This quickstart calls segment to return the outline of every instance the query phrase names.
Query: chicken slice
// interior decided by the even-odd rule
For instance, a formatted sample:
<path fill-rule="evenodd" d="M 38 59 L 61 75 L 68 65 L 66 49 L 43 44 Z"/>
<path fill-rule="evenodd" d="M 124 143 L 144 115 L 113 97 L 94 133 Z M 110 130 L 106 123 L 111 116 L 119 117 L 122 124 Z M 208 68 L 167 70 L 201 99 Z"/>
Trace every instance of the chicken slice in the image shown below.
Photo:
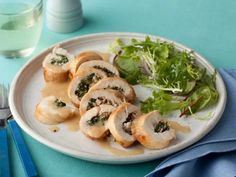
<path fill-rule="evenodd" d="M 87 52 L 83 52 L 78 55 L 70 64 L 70 71 L 69 75 L 71 79 L 74 77 L 80 65 L 85 62 L 93 60 L 102 60 L 102 57 L 98 54 L 94 52 L 89 51 Z"/>
<path fill-rule="evenodd" d="M 79 66 L 78 71 L 81 68 L 93 68 L 98 69 L 104 72 L 108 77 L 119 76 L 119 72 L 116 67 L 111 64 L 111 63 L 101 60 L 95 60 L 93 61 L 89 61 L 85 62 Z"/>
<path fill-rule="evenodd" d="M 57 124 L 62 122 L 68 119 L 74 115 L 76 111 L 76 109 L 70 105 L 57 98 L 54 96 L 49 96 L 44 98 L 43 98 L 40 103 L 36 106 L 35 115 L 37 119 L 41 122 L 45 124 Z"/>
<path fill-rule="evenodd" d="M 84 95 L 82 99 L 81 98 L 80 107 L 80 114 L 82 115 L 88 110 L 96 106 L 98 106 L 102 104 L 111 105 L 115 107 L 119 106 L 123 102 L 124 98 L 122 94 L 121 95 L 118 91 L 110 90 L 112 89 L 107 89 L 105 90 L 101 89 L 99 90 L 94 90 L 90 91 Z"/>
<path fill-rule="evenodd" d="M 92 86 L 100 80 L 106 77 L 107 77 L 106 74 L 99 70 L 91 68 L 85 68 L 78 71 L 76 75 L 72 80 L 68 88 L 68 92 L 67 90 L 68 96 L 75 106 L 79 107 L 81 99 L 89 90 L 91 86 Z"/>
<path fill-rule="evenodd" d="M 104 89 L 112 89 L 118 91 L 125 96 L 126 100 L 129 102 L 133 103 L 135 100 L 136 95 L 134 90 L 132 86 L 125 80 L 119 77 L 108 77 L 98 81 L 92 88 L 91 86 L 91 90 Z"/>
<path fill-rule="evenodd" d="M 100 139 L 106 137 L 106 135 L 108 135 L 107 121 L 109 118 L 111 113 L 115 108 L 114 106 L 108 105 L 102 105 L 94 107 L 86 112 L 81 116 L 80 123 L 80 128 L 83 133 L 89 137 L 93 139 Z"/>
<path fill-rule="evenodd" d="M 123 103 L 112 113 L 108 121 L 108 127 L 115 140 L 124 147 L 128 147 L 134 143 L 135 141 L 135 139 L 133 135 L 132 136 L 131 127 L 132 123 L 140 114 L 139 109 L 135 106 L 129 103 Z"/>
<path fill-rule="evenodd" d="M 161 115 L 157 111 L 153 111 L 149 113 L 141 116 L 133 121 L 132 127 L 131 127 L 133 135 L 141 144 L 150 149 L 162 149 L 168 146 L 172 140 L 176 138 L 176 135 L 175 130 L 170 127 L 167 121 L 161 119 Z"/>
<path fill-rule="evenodd" d="M 52 53 L 49 53 L 45 58 L 42 64 L 44 71 L 44 78 L 46 82 L 63 82 L 67 80 L 68 79 L 69 69 L 69 62 L 73 60 L 74 60 L 74 56 L 72 55 L 66 50 L 62 48 L 59 48 L 59 46 L 57 46 L 53 49 Z"/>

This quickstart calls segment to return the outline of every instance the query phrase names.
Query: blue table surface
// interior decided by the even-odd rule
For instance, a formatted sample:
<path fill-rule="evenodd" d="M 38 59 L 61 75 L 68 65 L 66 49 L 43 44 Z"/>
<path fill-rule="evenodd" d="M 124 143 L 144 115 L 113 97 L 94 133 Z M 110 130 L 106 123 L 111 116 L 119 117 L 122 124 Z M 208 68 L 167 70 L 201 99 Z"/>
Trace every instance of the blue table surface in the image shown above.
<path fill-rule="evenodd" d="M 221 67 L 228 68 L 236 68 L 236 64 L 235 60 L 236 56 L 236 9 L 236 0 L 219 1 L 203 0 L 151 0 L 147 1 L 125 0 L 82 0 L 85 23 L 83 27 L 77 31 L 72 33 L 64 34 L 55 33 L 47 29 L 45 21 L 41 37 L 36 49 L 34 53 L 29 57 L 22 59 L 6 59 L 0 56 L 0 69 L 1 73 L 0 82 L 11 82 L 18 70 L 29 60 L 44 49 L 53 44 L 73 37 L 88 34 L 102 32 L 138 32 L 161 36 L 181 43 L 193 49 L 201 54 L 205 57 L 217 68 Z M 107 165 L 88 162 L 65 155 L 55 151 L 36 141 L 24 133 L 24 137 L 30 150 L 32 157 L 36 164 L 40 177 L 95 177 L 136 177 L 143 176 L 156 167 L 160 160 L 137 164 L 129 165 Z M 14 145 L 10 137 L 10 151 L 12 177 L 23 177 L 24 175 L 22 167 Z M 0 45 L 3 45 L 3 41 L 0 41 Z"/>

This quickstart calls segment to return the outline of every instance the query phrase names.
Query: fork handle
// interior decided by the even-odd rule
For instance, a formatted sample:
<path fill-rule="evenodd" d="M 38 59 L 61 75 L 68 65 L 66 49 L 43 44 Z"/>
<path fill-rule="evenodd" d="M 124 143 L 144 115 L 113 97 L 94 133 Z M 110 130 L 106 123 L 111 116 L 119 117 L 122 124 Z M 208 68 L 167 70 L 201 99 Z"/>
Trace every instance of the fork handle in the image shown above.
<path fill-rule="evenodd" d="M 8 148 L 7 135 L 7 130 L 4 126 L 4 128 L 0 128 L 0 175 L 4 176 L 5 177 L 10 177 L 9 162 Z"/>
<path fill-rule="evenodd" d="M 12 134 L 14 141 L 15 144 L 17 148 L 18 153 L 20 157 L 22 164 L 24 168 L 25 173 L 27 177 L 38 177 L 38 175 L 37 171 L 30 154 L 25 142 L 22 135 L 21 131 L 19 127 L 14 119 L 10 119 L 9 121 L 8 119 L 8 124 Z"/>

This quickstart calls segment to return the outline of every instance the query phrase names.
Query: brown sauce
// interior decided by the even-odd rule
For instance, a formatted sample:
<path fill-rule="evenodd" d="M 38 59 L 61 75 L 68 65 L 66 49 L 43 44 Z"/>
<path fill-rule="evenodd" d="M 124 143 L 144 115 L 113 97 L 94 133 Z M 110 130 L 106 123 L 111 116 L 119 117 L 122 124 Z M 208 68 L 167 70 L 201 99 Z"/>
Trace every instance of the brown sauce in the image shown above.
<path fill-rule="evenodd" d="M 111 55 L 110 53 L 97 52 L 96 50 L 96 53 L 100 55 L 103 59 L 105 61 L 109 62 Z"/>
<path fill-rule="evenodd" d="M 70 81 L 68 81 L 66 82 L 58 83 L 54 82 L 50 82 L 46 83 L 44 88 L 41 91 L 41 95 L 43 98 L 49 96 L 55 96 L 66 102 L 70 102 L 70 100 L 67 94 L 67 89 L 69 85 Z"/>
<path fill-rule="evenodd" d="M 56 97 L 61 99 L 61 100 L 66 102 L 70 102 L 70 100 L 67 94 L 67 91 L 70 81 L 65 82 L 59 83 L 54 82 L 50 82 L 46 83 L 44 88 L 41 91 L 41 96 L 43 97 L 52 96 L 56 96 Z M 64 122 L 63 122 L 67 127 L 68 130 L 74 132 L 79 130 L 79 124 L 80 116 L 78 112 L 76 112 L 76 114 L 72 117 Z"/>
<path fill-rule="evenodd" d="M 107 150 L 114 155 L 119 156 L 130 156 L 134 155 L 143 154 L 144 152 L 144 148 L 142 147 L 136 147 L 135 149 L 131 149 L 123 150 L 113 147 L 111 145 L 109 141 L 97 141 L 99 146 Z"/>
<path fill-rule="evenodd" d="M 49 129 L 51 132 L 55 133 L 59 131 L 61 129 L 59 127 L 55 126 L 50 126 Z"/>
<path fill-rule="evenodd" d="M 72 132 L 75 132 L 79 130 L 79 127 L 80 117 L 79 113 L 76 113 L 74 116 L 64 122 L 64 123 L 67 127 L 68 130 Z"/>
<path fill-rule="evenodd" d="M 188 126 L 184 126 L 178 123 L 179 122 L 172 121 L 168 121 L 169 124 L 171 128 L 175 129 L 177 132 L 185 133 L 189 133 L 191 130 L 192 129 Z"/>

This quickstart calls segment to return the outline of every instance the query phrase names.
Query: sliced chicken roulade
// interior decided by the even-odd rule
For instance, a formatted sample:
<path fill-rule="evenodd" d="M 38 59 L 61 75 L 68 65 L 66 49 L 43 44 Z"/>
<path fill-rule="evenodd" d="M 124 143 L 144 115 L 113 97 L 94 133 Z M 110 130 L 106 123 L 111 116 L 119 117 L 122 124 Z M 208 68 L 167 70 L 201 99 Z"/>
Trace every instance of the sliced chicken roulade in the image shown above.
<path fill-rule="evenodd" d="M 44 76 L 45 81 L 50 82 L 50 81 L 57 82 L 62 82 L 67 80 L 68 79 L 69 69 L 69 62 L 73 60 L 74 58 L 74 56 L 69 53 L 68 52 L 68 51 L 62 48 L 59 48 L 58 46 L 53 49 L 52 53 L 49 53 L 46 57 L 43 62 Z"/>
<path fill-rule="evenodd" d="M 82 64 L 80 66 L 78 70 L 81 68 L 93 68 L 98 69 L 104 72 L 105 72 L 108 77 L 119 76 L 119 71 L 116 69 L 117 68 L 108 62 L 101 60 L 96 60 L 94 61 L 89 61 L 85 62 Z"/>
<path fill-rule="evenodd" d="M 105 90 L 101 89 L 102 90 L 94 90 L 90 91 L 84 95 L 85 96 L 81 99 L 80 106 L 80 114 L 82 115 L 88 110 L 96 106 L 98 106 L 102 104 L 111 105 L 115 107 L 116 107 L 123 103 L 121 102 L 124 100 L 123 95 L 116 91 L 109 89 Z"/>
<path fill-rule="evenodd" d="M 115 108 L 114 106 L 108 105 L 99 105 L 101 106 L 94 107 L 86 112 L 81 116 L 80 123 L 80 128 L 84 134 L 93 139 L 100 139 L 106 137 L 107 133 L 108 135 L 107 121 L 109 118 L 111 113 Z"/>
<path fill-rule="evenodd" d="M 176 134 L 174 129 L 173 129 L 169 126 L 168 122 L 161 119 L 161 115 L 156 111 L 153 111 L 149 113 L 141 116 L 133 121 L 132 127 L 131 127 L 133 135 L 141 144 L 148 148 L 153 149 L 161 149 L 166 147 L 170 144 L 171 140 L 175 139 L 176 138 Z"/>
<path fill-rule="evenodd" d="M 108 120 L 108 124 L 107 125 L 111 133 L 117 142 L 123 146 L 124 147 L 128 147 L 134 143 L 135 142 L 135 138 L 132 136 L 131 127 L 133 120 L 139 116 L 140 116 L 140 114 L 139 109 L 135 106 L 129 103 L 123 103 L 113 112 Z"/>
<path fill-rule="evenodd" d="M 128 82 L 123 79 L 119 77 L 107 77 L 109 78 L 105 78 L 99 81 L 92 87 L 91 86 L 91 90 L 104 89 L 112 89 L 118 91 L 123 94 L 128 102 L 134 102 L 136 95 L 134 90 L 132 86 L 128 84 Z"/>
<path fill-rule="evenodd" d="M 83 96 L 89 91 L 90 87 L 100 80 L 106 77 L 107 77 L 105 73 L 99 70 L 91 68 L 85 68 L 78 71 L 76 75 L 72 80 L 68 88 L 68 95 L 71 101 L 78 107 Z"/>
<path fill-rule="evenodd" d="M 81 64 L 87 61 L 96 60 L 102 60 L 102 57 L 98 54 L 94 52 L 83 52 L 79 54 L 70 64 L 70 76 L 71 80 L 75 75 L 75 73 L 76 73 L 78 69 Z"/>
<path fill-rule="evenodd" d="M 75 108 L 62 101 L 54 96 L 50 96 L 42 99 L 42 101 L 36 106 L 35 115 L 37 119 L 41 122 L 45 124 L 57 124 L 66 120 L 74 115 L 76 110 Z"/>

